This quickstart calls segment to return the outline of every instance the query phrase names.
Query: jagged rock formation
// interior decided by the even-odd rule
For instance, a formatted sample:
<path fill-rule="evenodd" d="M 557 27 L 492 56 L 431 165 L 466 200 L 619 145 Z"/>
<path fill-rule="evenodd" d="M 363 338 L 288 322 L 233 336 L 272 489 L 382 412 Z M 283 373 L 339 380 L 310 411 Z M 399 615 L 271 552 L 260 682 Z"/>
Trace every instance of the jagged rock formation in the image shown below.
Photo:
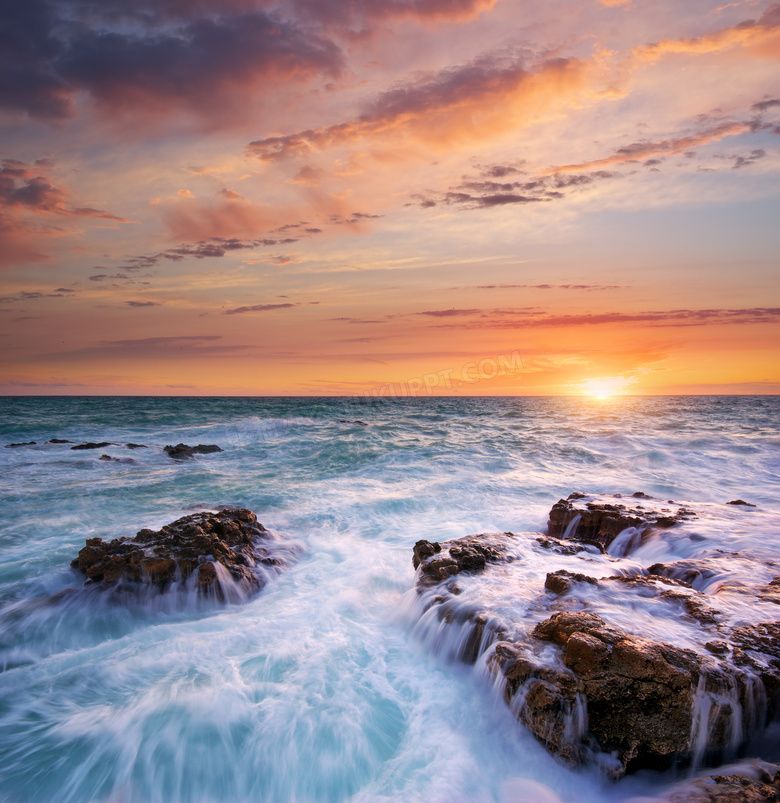
<path fill-rule="evenodd" d="M 780 710 L 780 622 L 766 621 L 746 625 L 728 617 L 718 606 L 719 593 L 776 602 L 778 579 L 751 587 L 726 575 L 733 559 L 748 560 L 721 550 L 706 550 L 707 557 L 657 562 L 645 568 L 618 559 L 661 537 L 696 544 L 706 537 L 697 532 L 700 521 L 688 507 L 634 493 L 629 504 L 615 501 L 623 498 L 575 494 L 553 506 L 547 534 L 482 534 L 440 543 L 419 540 L 413 549 L 413 565 L 418 569 L 417 588 L 426 621 L 451 624 L 457 646 L 448 653 L 467 663 L 486 658 L 489 670 L 502 679 L 505 699 L 525 725 L 552 752 L 571 764 L 594 760 L 613 778 L 637 769 L 721 761 L 732 756 Z M 662 632 L 670 620 L 693 635 L 679 646 L 637 630 L 632 632 L 609 621 L 608 612 L 626 603 L 643 605 L 644 614 L 662 617 L 653 632 Z M 573 567 L 549 570 L 533 591 L 520 566 L 523 556 Z M 697 521 L 674 536 L 661 535 L 670 527 Z M 715 583 L 715 596 L 701 592 L 710 583 Z M 703 515 L 709 522 L 723 507 Z M 731 789 L 732 781 L 720 783 L 721 791 Z M 619 564 L 618 573 L 603 574 Z"/>

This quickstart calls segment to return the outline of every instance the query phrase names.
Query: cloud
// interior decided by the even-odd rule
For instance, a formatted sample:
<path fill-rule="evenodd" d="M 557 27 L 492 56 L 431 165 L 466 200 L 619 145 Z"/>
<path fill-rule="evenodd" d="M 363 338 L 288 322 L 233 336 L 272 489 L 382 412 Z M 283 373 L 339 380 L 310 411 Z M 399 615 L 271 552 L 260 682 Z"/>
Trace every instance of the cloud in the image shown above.
<path fill-rule="evenodd" d="M 481 311 L 477 309 L 456 309 L 439 310 L 432 310 L 415 313 L 417 315 L 436 317 L 450 317 L 469 316 L 480 313 Z"/>
<path fill-rule="evenodd" d="M 105 340 L 89 347 L 39 356 L 59 359 L 64 357 L 79 358 L 141 359 L 143 360 L 199 358 L 205 356 L 223 356 L 240 355 L 256 347 L 249 345 L 221 344 L 222 337 L 217 335 L 198 335 L 190 336 L 154 337 L 137 339 Z"/>
<path fill-rule="evenodd" d="M 343 55 L 336 44 L 322 35 L 304 28 L 294 21 L 278 19 L 255 7 L 258 3 L 170 2 L 133 4 L 88 0 L 0 0 L 0 106 L 43 119 L 62 119 L 74 115 L 76 94 L 85 91 L 100 108 L 114 115 L 145 107 L 163 115 L 182 108 L 201 116 L 229 123 L 231 118 L 212 114 L 216 108 L 245 106 L 246 93 L 262 94 L 280 83 L 320 75 L 336 77 L 343 67 Z"/>
<path fill-rule="evenodd" d="M 458 325 L 458 328 L 504 328 L 508 329 L 531 328 L 569 328 L 583 326 L 632 324 L 644 324 L 652 327 L 665 328 L 672 327 L 676 328 L 711 325 L 736 325 L 777 324 L 780 320 L 780 308 L 760 308 L 732 309 L 717 308 L 693 310 L 685 309 L 654 311 L 644 311 L 635 313 L 613 312 L 557 315 L 540 314 L 523 310 L 518 311 L 504 310 L 474 310 L 469 312 L 480 313 L 480 321 Z"/>
<path fill-rule="evenodd" d="M 43 213 L 77 217 L 91 217 L 125 223 L 130 221 L 110 213 L 89 207 L 74 207 L 67 204 L 68 192 L 60 187 L 54 186 L 45 174 L 54 165 L 48 160 L 39 160 L 32 164 L 12 159 L 4 159 L 0 165 L 0 206 L 10 209 L 22 210 L 34 213 Z"/>
<path fill-rule="evenodd" d="M 307 18 L 319 20 L 331 25 L 347 26 L 374 21 L 397 19 L 408 19 L 420 22 L 452 22 L 468 20 L 493 7 L 498 0 L 362 0 L 358 3 L 341 0 L 295 0 L 293 6 L 299 14 Z"/>
<path fill-rule="evenodd" d="M 639 141 L 620 148 L 607 157 L 583 163 L 559 166 L 551 169 L 550 173 L 588 170 L 648 160 L 662 156 L 668 156 L 687 152 L 695 148 L 752 130 L 748 123 L 729 121 L 705 129 L 695 133 L 671 139 L 651 141 Z"/>
<path fill-rule="evenodd" d="M 276 227 L 285 219 L 290 219 L 291 213 L 287 210 L 269 207 L 251 202 L 236 193 L 232 195 L 218 193 L 211 198 L 203 199 L 178 195 L 157 205 L 172 239 L 190 241 L 225 240 L 256 237 L 259 232 L 268 231 Z"/>
<path fill-rule="evenodd" d="M 588 174 L 570 175 L 566 174 L 538 175 L 528 179 L 506 182 L 487 180 L 481 176 L 473 179 L 467 177 L 459 184 L 442 193 L 432 193 L 426 196 L 416 194 L 412 196 L 416 204 L 423 208 L 431 208 L 441 204 L 458 206 L 470 209 L 498 207 L 509 205 L 521 205 L 559 200 L 565 197 L 568 192 L 583 190 L 599 182 L 621 177 L 620 173 L 598 170 Z M 500 166 L 494 166 L 494 170 Z"/>
<path fill-rule="evenodd" d="M 780 4 L 773 4 L 767 8 L 758 20 L 746 20 L 733 26 L 726 27 L 714 32 L 697 37 L 664 40 L 635 49 L 634 54 L 639 60 L 653 61 L 667 54 L 703 54 L 717 52 L 737 47 L 741 47 L 755 55 L 775 60 L 780 59 Z"/>
<path fill-rule="evenodd" d="M 275 136 L 251 142 L 247 147 L 248 153 L 268 162 L 289 158 L 306 156 L 314 151 L 352 143 L 364 138 L 396 140 L 412 139 L 428 143 L 444 143 L 449 145 L 483 139 L 512 129 L 584 90 L 588 68 L 585 63 L 575 59 L 553 58 L 527 69 L 521 57 L 490 54 L 468 64 L 442 70 L 411 83 L 400 84 L 382 93 L 366 105 L 359 117 L 347 122 L 282 136 Z"/>
<path fill-rule="evenodd" d="M 298 306 L 297 304 L 289 303 L 284 303 L 282 304 L 261 304 L 250 306 L 243 306 L 225 311 L 224 314 L 229 315 L 241 314 L 251 312 L 263 312 L 280 309 L 284 309 Z"/>
<path fill-rule="evenodd" d="M 151 301 L 144 301 L 128 300 L 130 301 L 123 302 L 128 306 L 135 308 L 156 307 L 161 305 L 160 303 Z"/>
<path fill-rule="evenodd" d="M 68 219 L 94 219 L 125 223 L 131 222 L 104 210 L 71 205 L 68 190 L 54 184 L 48 174 L 55 167 L 47 158 L 28 163 L 13 159 L 4 159 L 0 164 L 0 267 L 26 263 L 47 261 L 50 257 L 40 248 L 44 241 L 67 234 L 73 233 L 73 222 L 64 222 Z"/>

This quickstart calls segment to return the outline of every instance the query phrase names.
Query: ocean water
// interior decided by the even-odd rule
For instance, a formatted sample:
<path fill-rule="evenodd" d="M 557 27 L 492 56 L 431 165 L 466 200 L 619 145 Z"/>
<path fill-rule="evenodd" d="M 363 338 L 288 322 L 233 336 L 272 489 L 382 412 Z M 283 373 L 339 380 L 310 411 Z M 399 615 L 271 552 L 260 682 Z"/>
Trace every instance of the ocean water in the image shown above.
<path fill-rule="evenodd" d="M 544 531 L 550 506 L 573 491 L 646 494 L 705 505 L 743 499 L 758 506 L 709 537 L 708 546 L 759 555 L 761 566 L 780 558 L 780 397 L 626 397 L 607 400 L 560 398 L 442 399 L 126 398 L 0 398 L 0 445 L 36 440 L 36 445 L 0 449 L 0 801 L 11 803 L 46 801 L 178 802 L 267 801 L 314 803 L 401 801 L 500 803 L 592 803 L 661 794 L 674 778 L 652 774 L 609 783 L 593 768 L 570 769 L 546 753 L 503 704 L 480 664 L 464 667 L 434 648 L 421 622 L 411 557 L 417 539 L 444 540 L 473 533 Z M 189 513 L 224 504 L 251 508 L 266 528 L 301 548 L 295 563 L 250 600 L 223 604 L 161 596 L 121 602 L 90 588 L 70 565 L 87 538 L 132 536 L 143 527 L 157 528 Z M 224 452 L 172 461 L 160 447 L 178 442 L 219 444 Z M 86 452 L 44 442 L 52 438 L 120 444 Z M 543 577 L 547 568 L 525 554 L 529 575 Z M 669 640 L 686 640 L 669 612 Z M 743 605 L 734 615 L 741 622 L 751 615 Z M 127 441 L 150 447 L 129 451 Z"/>

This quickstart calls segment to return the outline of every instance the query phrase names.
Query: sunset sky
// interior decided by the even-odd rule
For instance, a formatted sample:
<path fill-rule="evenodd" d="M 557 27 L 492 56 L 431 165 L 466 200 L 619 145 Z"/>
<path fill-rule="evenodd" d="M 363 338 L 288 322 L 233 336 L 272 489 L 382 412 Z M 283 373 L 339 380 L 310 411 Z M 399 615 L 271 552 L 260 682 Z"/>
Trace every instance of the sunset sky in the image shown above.
<path fill-rule="evenodd" d="M 754 0 L 183 0 L 0 0 L 0 349 L 0 394 L 323 395 L 382 394 L 779 393 L 780 385 L 780 4 Z"/>

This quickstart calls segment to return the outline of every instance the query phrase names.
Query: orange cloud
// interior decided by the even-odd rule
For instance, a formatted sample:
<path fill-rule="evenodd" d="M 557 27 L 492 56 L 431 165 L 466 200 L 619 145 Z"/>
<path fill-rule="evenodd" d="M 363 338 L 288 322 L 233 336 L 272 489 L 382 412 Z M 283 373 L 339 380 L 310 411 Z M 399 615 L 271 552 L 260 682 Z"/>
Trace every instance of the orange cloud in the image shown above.
<path fill-rule="evenodd" d="M 4 159 L 0 165 L 0 266 L 9 266 L 20 263 L 48 261 L 48 255 L 40 250 L 42 240 L 72 233 L 73 229 L 43 221 L 50 220 L 52 215 L 58 218 L 89 218 L 124 223 L 131 221 L 100 209 L 72 205 L 67 190 L 52 183 L 48 174 L 54 166 L 49 160 L 41 159 L 31 164 L 13 159 Z"/>
<path fill-rule="evenodd" d="M 206 240 L 214 238 L 236 238 L 253 237 L 277 227 L 295 215 L 277 208 L 272 209 L 252 202 L 234 192 L 220 191 L 211 198 L 203 200 L 190 195 L 179 195 L 157 204 L 172 239 L 187 242 Z"/>
<path fill-rule="evenodd" d="M 757 21 L 747 20 L 740 23 L 699 37 L 665 40 L 635 49 L 633 54 L 641 60 L 652 61 L 668 53 L 701 54 L 716 52 L 736 47 L 742 47 L 755 54 L 765 58 L 780 59 L 780 3 L 769 7 Z"/>
<path fill-rule="evenodd" d="M 416 83 L 397 86 L 379 95 L 358 118 L 344 123 L 283 136 L 270 137 L 252 142 L 246 147 L 249 153 L 264 161 L 304 156 L 314 151 L 347 144 L 366 138 L 394 140 L 409 138 L 428 143 L 454 145 L 460 141 L 469 142 L 502 133 L 530 121 L 551 108 L 569 103 L 585 90 L 589 69 L 586 63 L 575 59 L 549 59 L 529 71 L 516 59 L 503 60 L 487 57 L 463 66 L 443 70 Z"/>

